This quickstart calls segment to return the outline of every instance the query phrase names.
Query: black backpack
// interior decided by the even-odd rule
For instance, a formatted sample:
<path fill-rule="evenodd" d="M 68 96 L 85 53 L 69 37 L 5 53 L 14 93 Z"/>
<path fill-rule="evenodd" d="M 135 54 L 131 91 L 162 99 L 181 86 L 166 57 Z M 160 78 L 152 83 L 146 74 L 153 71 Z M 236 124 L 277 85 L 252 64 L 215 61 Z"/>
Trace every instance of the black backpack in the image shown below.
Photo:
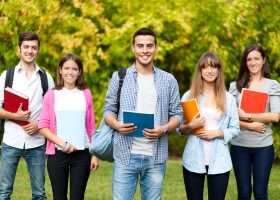
<path fill-rule="evenodd" d="M 40 71 L 39 69 L 39 73 L 41 81 L 41 86 L 43 91 L 42 96 L 46 95 L 45 94 L 48 90 L 48 84 L 47 75 L 45 71 L 41 69 Z M 5 84 L 4 88 L 8 87 L 12 88 L 14 75 L 15 67 L 12 67 L 7 69 L 6 76 Z M 4 125 L 5 119 L 1 119 L 1 125 L 2 133 L 4 133 Z M 4 102 L 2 106 L 4 109 Z"/>

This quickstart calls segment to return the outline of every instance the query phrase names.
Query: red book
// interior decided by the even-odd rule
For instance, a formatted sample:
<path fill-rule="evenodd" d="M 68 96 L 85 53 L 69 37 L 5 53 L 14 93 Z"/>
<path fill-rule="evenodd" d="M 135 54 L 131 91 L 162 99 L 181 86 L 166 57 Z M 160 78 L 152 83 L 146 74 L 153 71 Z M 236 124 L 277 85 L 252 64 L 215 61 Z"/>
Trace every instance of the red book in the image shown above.
<path fill-rule="evenodd" d="M 6 87 L 4 91 L 4 109 L 10 112 L 15 113 L 17 112 L 21 102 L 22 104 L 22 109 L 23 111 L 27 111 L 28 110 L 28 106 L 29 100 L 28 96 L 24 95 L 17 91 L 9 87 Z M 28 121 L 10 120 L 17 124 L 21 126 L 24 126 L 28 124 L 29 123 Z"/>
<path fill-rule="evenodd" d="M 266 108 L 266 106 L 268 99 L 269 96 L 268 93 L 264 92 L 257 91 L 244 88 L 243 88 L 241 93 L 240 104 L 239 102 L 239 107 L 247 113 L 249 114 L 253 114 L 264 113 Z"/>

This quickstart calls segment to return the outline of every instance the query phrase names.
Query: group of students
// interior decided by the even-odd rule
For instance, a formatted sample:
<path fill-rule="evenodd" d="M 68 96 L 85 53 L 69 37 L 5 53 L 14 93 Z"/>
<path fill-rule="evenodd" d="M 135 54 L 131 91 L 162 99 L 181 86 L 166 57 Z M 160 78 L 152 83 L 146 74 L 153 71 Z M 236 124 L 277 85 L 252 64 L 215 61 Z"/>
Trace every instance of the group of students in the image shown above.
<path fill-rule="evenodd" d="M 224 200 L 229 180 L 230 171 L 233 164 L 237 185 L 238 199 L 250 199 L 252 191 L 251 174 L 253 174 L 253 191 L 255 199 L 260 200 L 268 199 L 267 192 L 269 177 L 273 162 L 274 154 L 272 131 L 270 127 L 270 122 L 278 122 L 280 110 L 280 86 L 277 81 L 271 79 L 266 55 L 262 47 L 258 45 L 252 45 L 246 48 L 242 56 L 239 72 L 235 82 L 231 83 L 228 93 L 224 81 L 223 67 L 220 59 L 214 52 L 205 52 L 198 61 L 190 89 L 180 100 L 179 88 L 176 80 L 171 74 L 157 68 L 152 64 L 158 47 L 155 33 L 149 29 L 143 28 L 136 31 L 133 36 L 132 49 L 136 60 L 134 64 L 128 68 L 123 83 L 121 94 L 119 111 L 117 114 L 117 93 L 119 85 L 119 78 L 116 71 L 109 83 L 104 105 L 103 116 L 107 124 L 115 129 L 114 140 L 114 160 L 112 191 L 114 200 L 126 200 L 133 199 L 139 178 L 142 198 L 146 200 L 162 199 L 162 187 L 166 169 L 166 162 L 168 155 L 168 132 L 175 130 L 182 136 L 189 135 L 182 159 L 184 180 L 187 198 L 191 200 L 202 200 L 205 176 L 207 176 L 208 194 L 209 200 Z M 47 167 L 52 187 L 54 200 L 67 200 L 68 179 L 70 175 L 70 199 L 77 200 L 83 200 L 87 182 L 91 170 L 98 170 L 99 160 L 88 152 L 92 133 L 96 131 L 91 91 L 85 88 L 83 65 L 81 59 L 73 54 L 65 54 L 58 64 L 55 83 L 47 72 L 49 90 L 43 97 L 39 73 L 40 68 L 34 63 L 40 48 L 40 38 L 33 32 L 23 32 L 19 37 L 18 50 L 21 59 L 15 69 L 13 88 L 29 97 L 29 111 L 23 111 L 20 105 L 17 113 L 11 113 L 0 107 L 0 118 L 6 119 L 2 147 L 2 168 L 0 176 L 0 200 L 10 199 L 17 167 L 20 157 L 25 158 L 30 176 L 32 191 L 32 199 L 46 199 L 44 186 L 45 178 L 45 154 L 48 155 Z M 79 150 L 73 145 L 57 136 L 57 122 L 56 118 L 58 110 L 85 110 L 85 150 Z M 242 88 L 268 92 L 269 96 L 265 113 L 257 114 L 246 113 L 237 106 Z M 155 129 L 144 129 L 142 138 L 125 137 L 138 128 L 133 124 L 123 124 L 122 110 L 129 110 L 141 112 L 151 112 L 155 114 Z M 182 107 L 179 102 L 195 98 L 199 104 L 201 118 L 194 117 L 189 124 L 184 124 Z M 6 70 L 0 76 L 0 104 L 4 104 L 4 84 L 6 77 Z M 10 119 L 29 121 L 28 125 L 22 127 L 12 123 Z M 194 135 L 190 131 L 205 126 L 205 131 Z M 243 122 L 250 119 L 251 123 Z M 230 152 L 228 145 L 231 141 Z"/>

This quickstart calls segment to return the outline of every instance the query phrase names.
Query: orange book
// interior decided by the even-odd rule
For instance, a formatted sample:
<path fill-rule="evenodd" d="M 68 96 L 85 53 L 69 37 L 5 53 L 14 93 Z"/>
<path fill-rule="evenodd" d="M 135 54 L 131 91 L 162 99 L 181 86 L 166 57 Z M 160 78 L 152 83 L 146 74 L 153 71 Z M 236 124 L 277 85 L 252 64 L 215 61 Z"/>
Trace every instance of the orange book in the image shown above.
<path fill-rule="evenodd" d="M 189 124 L 193 118 L 197 113 L 201 113 L 199 112 L 199 108 L 196 99 L 190 99 L 192 100 L 187 100 L 183 102 L 181 102 L 181 105 L 183 109 L 184 113 L 185 124 Z M 203 127 L 199 127 L 201 128 L 193 129 L 195 130 L 191 131 L 191 134 L 197 134 L 197 133 L 205 131 L 205 128 Z M 200 114 L 197 116 L 200 117 Z"/>
<path fill-rule="evenodd" d="M 24 95 L 17 91 L 9 87 L 6 87 L 4 91 L 4 109 L 10 112 L 15 113 L 17 112 L 21 102 L 22 104 L 22 109 L 23 111 L 27 111 L 28 110 L 29 98 L 25 95 Z M 28 121 L 12 120 L 10 120 L 17 124 L 21 126 L 24 126 L 28 124 L 29 123 Z"/>
<path fill-rule="evenodd" d="M 264 92 L 257 91 L 244 88 L 243 87 L 241 94 L 240 102 L 239 104 L 239 108 L 240 108 L 249 114 L 253 114 L 264 113 L 266 108 L 266 106 L 268 99 L 268 93 Z"/>

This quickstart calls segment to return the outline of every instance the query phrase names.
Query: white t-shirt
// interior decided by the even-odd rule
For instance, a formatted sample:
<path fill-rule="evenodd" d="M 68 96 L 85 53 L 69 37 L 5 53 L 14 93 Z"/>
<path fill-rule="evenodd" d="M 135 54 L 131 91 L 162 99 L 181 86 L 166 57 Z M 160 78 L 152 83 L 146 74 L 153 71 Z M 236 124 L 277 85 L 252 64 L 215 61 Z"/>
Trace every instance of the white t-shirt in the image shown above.
<path fill-rule="evenodd" d="M 60 90 L 54 90 L 55 100 L 54 107 L 56 117 L 57 115 L 57 111 L 60 110 L 86 110 L 86 100 L 83 91 L 75 87 L 74 89 L 70 90 L 63 88 Z M 88 148 L 90 145 L 90 141 L 89 139 L 85 128 L 85 148 Z M 85 120 L 83 121 L 87 121 L 86 120 L 86 115 L 84 116 Z M 86 126 L 86 122 L 85 123 L 85 127 Z"/>
<path fill-rule="evenodd" d="M 154 76 L 153 74 L 149 75 L 143 75 L 138 72 L 137 80 L 138 86 L 138 91 L 137 108 L 136 112 L 142 112 L 155 113 L 157 100 L 157 93 L 154 82 Z M 150 140 L 144 137 L 142 138 L 135 138 L 137 137 L 133 138 L 132 149 L 131 153 L 136 154 L 140 154 L 144 155 L 153 156 L 153 140 Z"/>
<path fill-rule="evenodd" d="M 205 119 L 205 129 L 208 130 L 215 130 L 217 129 L 217 125 L 219 120 L 221 116 L 221 113 L 219 109 L 213 108 L 203 107 L 202 110 L 202 115 Z M 204 147 L 205 165 L 209 165 L 210 164 L 211 154 L 212 144 L 212 140 L 203 140 Z"/>

